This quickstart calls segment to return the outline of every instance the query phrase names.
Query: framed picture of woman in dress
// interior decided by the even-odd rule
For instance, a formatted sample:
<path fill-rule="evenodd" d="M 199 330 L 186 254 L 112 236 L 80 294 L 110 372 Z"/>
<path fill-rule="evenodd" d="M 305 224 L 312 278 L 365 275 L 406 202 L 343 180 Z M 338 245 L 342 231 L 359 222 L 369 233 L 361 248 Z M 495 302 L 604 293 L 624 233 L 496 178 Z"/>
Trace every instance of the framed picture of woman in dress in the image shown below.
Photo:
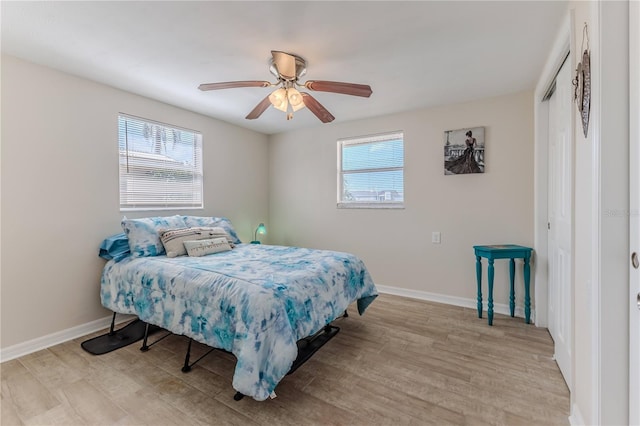
<path fill-rule="evenodd" d="M 485 163 L 484 164 L 485 136 L 484 127 L 475 127 L 455 130 L 449 130 L 444 132 L 444 171 L 445 175 L 476 173 L 484 173 Z"/>

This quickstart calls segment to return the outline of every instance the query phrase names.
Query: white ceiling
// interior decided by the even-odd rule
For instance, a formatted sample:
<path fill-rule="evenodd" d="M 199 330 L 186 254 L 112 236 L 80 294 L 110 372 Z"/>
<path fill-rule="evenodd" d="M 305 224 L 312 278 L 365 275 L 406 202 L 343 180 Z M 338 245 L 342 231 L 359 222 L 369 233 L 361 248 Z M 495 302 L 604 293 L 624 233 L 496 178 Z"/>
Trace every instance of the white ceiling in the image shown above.
<path fill-rule="evenodd" d="M 202 92 L 196 88 L 202 83 L 236 80 L 276 80 L 267 70 L 271 50 L 280 50 L 303 56 L 308 62 L 307 75 L 301 79 L 341 81 L 368 84 L 374 89 L 370 99 L 320 92 L 312 93 L 336 118 L 334 123 L 445 104 L 455 103 L 533 89 L 567 7 L 566 1 L 524 1 L 326 2 L 212 2 L 148 1 L 132 2 L 21 2 L 1 1 L 2 52 L 268 134 L 322 125 L 311 112 L 305 109 L 297 112 L 293 120 L 287 122 L 283 113 L 270 107 L 257 121 L 243 119 L 273 88 L 247 88 Z"/>

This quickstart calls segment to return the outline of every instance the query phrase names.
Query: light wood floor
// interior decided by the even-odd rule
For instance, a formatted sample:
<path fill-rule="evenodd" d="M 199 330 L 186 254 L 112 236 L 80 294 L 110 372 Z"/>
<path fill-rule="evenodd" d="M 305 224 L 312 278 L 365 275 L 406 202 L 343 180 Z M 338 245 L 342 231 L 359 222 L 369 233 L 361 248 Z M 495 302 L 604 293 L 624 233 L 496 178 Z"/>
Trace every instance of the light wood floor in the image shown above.
<path fill-rule="evenodd" d="M 286 377 L 276 389 L 277 399 L 259 402 L 247 397 L 236 403 L 231 383 L 235 357 L 215 350 L 186 374 L 180 372 L 187 343 L 185 337 L 171 336 L 142 354 L 138 343 L 102 356 L 94 356 L 81 349 L 80 344 L 87 336 L 1 364 L 1 424 L 5 426 L 25 424 L 42 425 L 171 425 L 202 424 L 327 425 L 522 424 L 533 425 L 568 424 L 569 393 L 552 356 L 552 342 L 547 330 L 524 324 L 522 319 L 497 315 L 491 328 L 473 310 L 382 294 L 361 318 L 352 307 L 349 318 L 337 320 L 341 332 L 292 375 Z M 204 353 L 206 346 L 195 345 L 194 355 Z"/>

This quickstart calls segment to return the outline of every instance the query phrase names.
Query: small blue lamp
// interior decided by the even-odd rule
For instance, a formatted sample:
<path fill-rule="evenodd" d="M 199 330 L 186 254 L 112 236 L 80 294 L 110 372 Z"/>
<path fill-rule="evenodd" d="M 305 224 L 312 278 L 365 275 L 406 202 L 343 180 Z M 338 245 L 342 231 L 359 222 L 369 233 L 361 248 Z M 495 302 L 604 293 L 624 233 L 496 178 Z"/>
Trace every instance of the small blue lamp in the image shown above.
<path fill-rule="evenodd" d="M 250 242 L 252 243 L 250 244 L 261 244 L 261 242 L 259 241 L 257 236 L 266 234 L 266 228 L 264 224 L 265 223 L 260 223 L 256 229 L 254 233 L 254 240 Z"/>

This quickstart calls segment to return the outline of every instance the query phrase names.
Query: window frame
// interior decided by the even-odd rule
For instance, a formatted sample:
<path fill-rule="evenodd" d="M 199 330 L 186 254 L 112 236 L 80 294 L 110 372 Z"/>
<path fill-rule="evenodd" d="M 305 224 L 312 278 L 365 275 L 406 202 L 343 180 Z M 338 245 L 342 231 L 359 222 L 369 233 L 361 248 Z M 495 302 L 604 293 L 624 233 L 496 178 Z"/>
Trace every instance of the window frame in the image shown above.
<path fill-rule="evenodd" d="M 121 212 L 142 211 L 164 211 L 195 210 L 204 208 L 204 170 L 203 161 L 204 157 L 203 146 L 203 137 L 202 132 L 195 130 L 125 113 L 119 112 L 117 116 L 118 154 L 118 166 L 119 208 Z M 199 185 L 190 185 L 197 187 L 198 190 L 191 192 L 197 196 L 193 198 L 193 202 L 180 205 L 172 205 L 166 201 L 163 203 L 158 201 L 153 204 L 140 202 L 133 202 L 123 203 L 123 194 L 127 194 L 122 189 L 123 182 L 122 161 L 128 164 L 129 160 L 136 157 L 127 153 L 134 152 L 145 154 L 144 152 L 131 150 L 127 147 L 123 150 L 120 149 L 120 119 L 129 120 L 133 120 L 154 126 L 159 126 L 166 129 L 179 131 L 193 134 L 194 140 L 192 145 L 193 153 L 196 159 L 193 166 L 190 171 L 192 179 L 199 180 Z M 158 168 L 149 167 L 150 171 L 161 170 Z M 198 194 L 200 203 L 197 203 Z M 125 142 L 125 146 L 128 146 L 128 142 Z M 150 156 L 155 154 L 149 153 Z"/>
<path fill-rule="evenodd" d="M 405 205 L 404 191 L 404 171 L 405 167 L 404 142 L 404 131 L 395 131 L 369 135 L 338 139 L 337 144 L 337 208 L 342 209 L 404 209 Z M 344 188 L 344 178 L 345 174 L 354 174 L 380 172 L 386 172 L 388 171 L 402 171 L 403 178 L 402 193 L 402 201 L 387 201 L 383 200 L 375 201 L 346 201 L 342 199 Z M 402 142 L 403 152 L 402 167 L 374 167 L 349 171 L 343 170 L 343 150 L 345 146 L 349 146 L 376 143 L 388 141 L 394 141 L 400 139 Z M 385 198 L 390 194 L 385 194 Z"/>

